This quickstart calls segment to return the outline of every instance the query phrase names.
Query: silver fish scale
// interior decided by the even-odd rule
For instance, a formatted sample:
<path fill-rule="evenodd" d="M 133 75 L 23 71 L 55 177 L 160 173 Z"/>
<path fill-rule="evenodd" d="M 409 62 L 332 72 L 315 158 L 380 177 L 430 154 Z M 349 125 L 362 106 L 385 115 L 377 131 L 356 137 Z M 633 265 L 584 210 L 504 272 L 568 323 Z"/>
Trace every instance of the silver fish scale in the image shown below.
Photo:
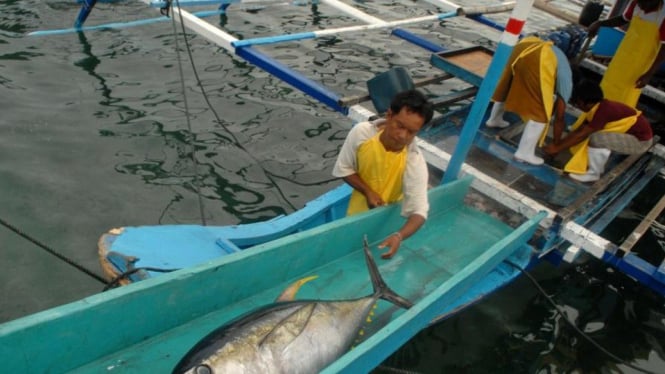
<path fill-rule="evenodd" d="M 347 301 L 324 301 L 298 302 L 287 308 L 278 309 L 268 313 L 263 313 L 256 319 L 244 318 L 242 326 L 232 324 L 225 328 L 231 332 L 223 339 L 213 344 L 218 347 L 200 363 L 207 365 L 216 373 L 235 374 L 259 373 L 263 374 L 276 373 L 290 374 L 299 373 L 317 373 L 346 352 L 356 337 L 360 328 L 376 300 L 372 296 L 360 299 Z M 188 373 L 197 373 L 194 366 Z"/>

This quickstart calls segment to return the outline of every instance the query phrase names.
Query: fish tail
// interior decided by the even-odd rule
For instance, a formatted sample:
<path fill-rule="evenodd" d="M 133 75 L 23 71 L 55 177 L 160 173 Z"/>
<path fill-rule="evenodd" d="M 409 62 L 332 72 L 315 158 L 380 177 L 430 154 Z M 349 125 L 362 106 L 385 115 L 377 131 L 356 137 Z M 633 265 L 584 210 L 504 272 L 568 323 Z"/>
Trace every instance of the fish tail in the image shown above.
<path fill-rule="evenodd" d="M 380 273 L 371 253 L 366 235 L 363 242 L 364 246 L 365 259 L 367 264 L 371 279 L 375 296 L 390 302 L 398 306 L 408 309 L 413 305 L 413 303 L 399 295 L 387 286 Z"/>

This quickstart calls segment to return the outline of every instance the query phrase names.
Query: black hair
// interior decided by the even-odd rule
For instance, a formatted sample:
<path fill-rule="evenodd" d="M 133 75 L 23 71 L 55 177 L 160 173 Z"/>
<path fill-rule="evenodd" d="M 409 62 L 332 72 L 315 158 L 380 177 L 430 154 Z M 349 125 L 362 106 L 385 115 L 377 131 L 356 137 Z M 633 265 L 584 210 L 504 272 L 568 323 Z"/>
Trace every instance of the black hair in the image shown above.
<path fill-rule="evenodd" d="M 574 103 L 578 101 L 585 103 L 597 103 L 603 100 L 604 97 L 603 92 L 598 82 L 593 81 L 588 79 L 584 79 L 577 83 L 574 87 L 570 102 Z"/>
<path fill-rule="evenodd" d="M 425 119 L 424 123 L 427 124 L 433 116 L 433 106 L 426 96 L 417 90 L 414 89 L 410 90 L 404 91 L 395 95 L 391 102 L 390 107 L 393 114 L 396 114 L 400 112 L 402 108 L 407 107 L 410 112 L 414 112 L 420 115 Z"/>

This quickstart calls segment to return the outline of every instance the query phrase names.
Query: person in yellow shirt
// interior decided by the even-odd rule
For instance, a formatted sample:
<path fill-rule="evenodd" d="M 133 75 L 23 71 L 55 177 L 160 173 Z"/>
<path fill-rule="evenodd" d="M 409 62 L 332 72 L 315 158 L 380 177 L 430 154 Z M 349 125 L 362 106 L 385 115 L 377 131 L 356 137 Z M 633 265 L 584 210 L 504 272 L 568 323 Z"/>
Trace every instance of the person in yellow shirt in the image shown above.
<path fill-rule="evenodd" d="M 522 38 L 514 47 L 492 98 L 494 102 L 490 115 L 486 123 L 486 127 L 504 128 L 510 124 L 502 118 L 505 111 L 513 112 L 519 115 L 525 124 L 514 158 L 519 161 L 535 165 L 543 164 L 544 160 L 535 154 L 537 145 L 542 146 L 550 123 L 554 116 L 554 140 L 559 141 L 561 134 L 560 129 L 564 128 L 564 117 L 566 104 L 571 96 L 573 83 L 572 71 L 566 54 L 552 42 L 535 36 Z"/>
<path fill-rule="evenodd" d="M 391 258 L 398 250 L 402 241 L 415 233 L 425 222 L 429 208 L 427 197 L 428 174 L 426 162 L 418 147 L 413 141 L 418 131 L 433 117 L 433 107 L 427 98 L 417 90 L 408 90 L 395 95 L 384 118 L 371 122 L 362 122 L 355 125 L 350 131 L 341 149 L 333 169 L 333 176 L 343 178 L 353 189 L 347 212 L 348 216 L 384 205 L 402 201 L 401 215 L 408 219 L 401 228 L 383 240 L 379 247 L 388 249 L 382 258 Z"/>
<path fill-rule="evenodd" d="M 591 38 L 596 35 L 600 27 L 617 27 L 629 24 L 627 31 L 609 65 L 600 84 L 606 98 L 610 100 L 621 102 L 632 107 L 636 107 L 642 88 L 647 85 L 655 73 L 665 61 L 665 0 L 633 0 L 621 15 L 592 23 L 588 29 L 588 37 Z"/>
<path fill-rule="evenodd" d="M 570 149 L 572 157 L 566 164 L 564 169 L 571 178 L 583 182 L 593 182 L 599 179 L 604 170 L 612 151 L 621 154 L 639 154 L 647 151 L 652 144 L 653 136 L 651 125 L 639 110 L 624 104 L 604 98 L 603 92 L 598 83 L 584 79 L 575 89 L 570 103 L 585 111 L 572 126 L 572 131 L 559 142 L 547 145 L 542 150 L 547 154 L 553 156 L 566 149 Z"/>

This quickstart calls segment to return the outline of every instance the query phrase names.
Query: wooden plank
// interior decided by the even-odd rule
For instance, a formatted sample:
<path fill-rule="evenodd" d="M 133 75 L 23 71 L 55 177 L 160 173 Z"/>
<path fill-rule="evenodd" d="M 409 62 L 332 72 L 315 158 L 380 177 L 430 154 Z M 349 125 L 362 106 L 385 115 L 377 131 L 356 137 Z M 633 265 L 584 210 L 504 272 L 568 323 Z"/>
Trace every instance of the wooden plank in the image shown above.
<path fill-rule="evenodd" d="M 547 2 L 543 0 L 534 0 L 534 7 L 540 10 L 544 11 L 561 19 L 569 22 L 573 24 L 578 24 L 578 16 L 570 12 L 559 9 L 551 5 Z"/>
<path fill-rule="evenodd" d="M 561 210 L 559 214 L 564 221 L 570 220 L 577 210 L 585 205 L 589 201 L 595 197 L 613 181 L 633 165 L 644 153 L 640 154 L 635 154 L 629 156 L 617 166 L 610 171 L 606 173 L 597 181 L 590 188 L 567 207 Z"/>
<path fill-rule="evenodd" d="M 631 251 L 632 247 L 636 244 L 653 222 L 661 213 L 665 207 L 665 195 L 663 195 L 657 204 L 654 206 L 640 223 L 619 247 L 619 251 L 620 250 L 627 253 Z"/>
<path fill-rule="evenodd" d="M 456 92 L 431 100 L 432 104 L 435 108 L 437 107 L 449 105 L 456 102 L 473 97 L 475 96 L 478 91 L 478 87 L 469 87 L 469 88 Z"/>
<path fill-rule="evenodd" d="M 475 46 L 454 50 L 449 50 L 432 54 L 430 58 L 431 65 L 450 73 L 462 80 L 476 86 L 480 86 L 485 76 L 493 57 L 494 51 L 482 46 Z"/>

